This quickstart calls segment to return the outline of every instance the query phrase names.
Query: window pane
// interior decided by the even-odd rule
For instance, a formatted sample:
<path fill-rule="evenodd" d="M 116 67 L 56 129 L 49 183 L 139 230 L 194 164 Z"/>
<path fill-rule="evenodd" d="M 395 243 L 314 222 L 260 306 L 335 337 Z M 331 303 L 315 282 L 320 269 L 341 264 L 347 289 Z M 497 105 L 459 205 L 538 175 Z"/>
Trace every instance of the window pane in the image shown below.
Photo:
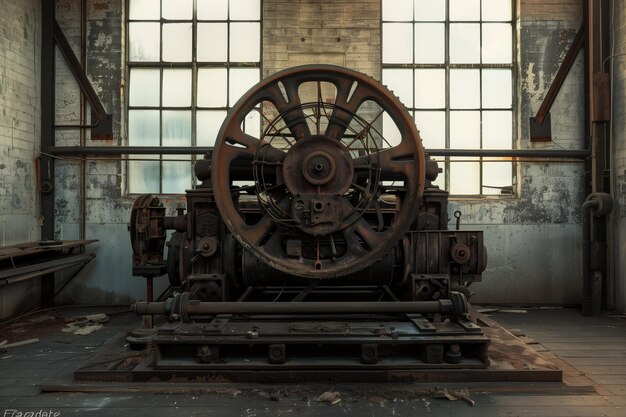
<path fill-rule="evenodd" d="M 383 69 L 383 84 L 387 86 L 395 95 L 399 97 L 403 104 L 408 107 L 413 107 L 413 70 L 409 69 Z"/>
<path fill-rule="evenodd" d="M 245 68 L 247 69 L 231 69 L 229 74 L 230 78 L 229 83 L 229 106 L 233 106 L 240 97 L 259 81 L 259 69 L 255 68 L 251 69 Z"/>
<path fill-rule="evenodd" d="M 512 26 L 508 24 L 490 23 L 492 24 L 483 24 L 482 32 L 482 59 L 483 63 L 503 63 L 508 64 L 512 63 Z"/>
<path fill-rule="evenodd" d="M 446 137 L 445 132 L 445 112 L 441 111 L 415 111 L 415 122 L 424 146 L 427 149 L 442 149 L 446 148 L 445 141 Z"/>
<path fill-rule="evenodd" d="M 415 71 L 415 108 L 441 108 L 445 107 L 445 70 L 441 69 L 420 69 Z"/>
<path fill-rule="evenodd" d="M 512 122 L 512 111 L 484 111 L 482 117 L 482 136 L 483 134 L 482 147 L 485 149 L 512 149 L 512 135 L 513 131 Z"/>
<path fill-rule="evenodd" d="M 415 25 L 415 41 L 414 45 L 415 49 L 415 63 L 444 63 L 445 43 L 444 24 L 419 23 Z"/>
<path fill-rule="evenodd" d="M 197 61 L 202 62 L 227 62 L 227 23 L 197 23 Z"/>
<path fill-rule="evenodd" d="M 162 146 L 191 146 L 191 111 L 162 111 L 162 129 L 163 133 L 162 140 Z"/>
<path fill-rule="evenodd" d="M 196 142 L 197 146 L 213 146 L 222 123 L 223 122 L 227 112 L 222 110 L 212 111 L 202 110 L 204 111 L 198 111 L 196 115 Z"/>
<path fill-rule="evenodd" d="M 160 18 L 159 11 L 159 0 L 130 0 L 129 7 L 129 20 L 157 20 Z"/>
<path fill-rule="evenodd" d="M 258 138 L 260 137 L 261 116 L 259 112 L 255 110 L 253 110 L 245 116 L 244 123 L 244 127 L 243 131 L 247 134 L 251 135 Z"/>
<path fill-rule="evenodd" d="M 191 105 L 191 69 L 163 69 L 163 106 L 170 107 L 187 107 Z"/>
<path fill-rule="evenodd" d="M 479 108 L 480 104 L 480 87 L 479 70 L 469 69 L 452 69 L 450 72 L 450 107 L 454 109 L 462 109 Z"/>
<path fill-rule="evenodd" d="M 412 46 L 410 41 L 413 37 L 413 25 L 409 23 L 385 23 L 383 26 L 383 62 L 388 63 L 412 63 L 413 58 L 412 53 Z"/>
<path fill-rule="evenodd" d="M 191 20 L 193 13 L 193 0 L 162 0 L 162 16 L 164 19 L 179 20 Z"/>
<path fill-rule="evenodd" d="M 480 63 L 480 28 L 479 24 L 450 24 L 450 63 Z"/>
<path fill-rule="evenodd" d="M 228 0 L 197 0 L 197 5 L 196 7 L 197 19 L 202 20 L 227 20 L 228 16 Z"/>
<path fill-rule="evenodd" d="M 450 14 L 450 21 L 476 21 L 480 20 L 480 5 L 479 0 L 449 0 Z M 500 1 L 510 1 L 508 0 L 497 0 Z"/>
<path fill-rule="evenodd" d="M 139 22 L 135 23 L 129 23 L 129 61 L 159 61 L 160 53 L 160 33 L 159 23 L 150 23 Z"/>
<path fill-rule="evenodd" d="M 186 189 L 191 188 L 191 162 L 187 161 L 176 162 L 174 161 L 162 161 L 162 193 L 184 193 Z M 182 155 L 163 155 L 163 159 L 180 159 Z M 182 156 L 187 160 L 189 156 Z"/>
<path fill-rule="evenodd" d="M 382 117 L 383 117 L 383 134 L 385 141 L 382 145 L 382 148 L 386 148 L 391 147 L 398 145 L 401 141 L 401 134 L 397 126 L 390 116 L 385 112 Z"/>
<path fill-rule="evenodd" d="M 129 110 L 128 129 L 128 141 L 130 146 L 158 146 L 160 133 L 159 128 L 159 110 Z M 129 192 L 134 193 L 159 192 L 159 161 L 130 161 L 128 166 L 129 186 Z M 131 158 L 154 158 L 153 156 L 141 155 L 132 155 Z"/>
<path fill-rule="evenodd" d="M 260 20 L 260 0 L 230 0 L 230 20 Z"/>
<path fill-rule="evenodd" d="M 382 21 L 411 21 L 413 18 L 413 0 L 382 0 Z"/>
<path fill-rule="evenodd" d="M 259 62 L 260 58 L 260 23 L 230 23 L 230 62 Z"/>
<path fill-rule="evenodd" d="M 159 163 L 158 161 L 129 161 L 128 166 L 129 192 L 138 194 L 143 193 L 158 193 L 160 176 Z M 154 156 L 138 155 L 131 155 L 131 158 L 140 159 L 149 157 L 154 158 Z"/>
<path fill-rule="evenodd" d="M 482 0 L 482 21 L 508 21 L 512 20 L 511 1 L 507 0 Z"/>
<path fill-rule="evenodd" d="M 163 24 L 163 61 L 180 62 L 190 62 L 192 58 L 192 22 L 187 23 L 179 23 Z"/>
<path fill-rule="evenodd" d="M 481 132 L 480 115 L 480 111 L 450 111 L 450 149 L 480 149 L 481 142 L 480 137 Z"/>
<path fill-rule="evenodd" d="M 414 0 L 414 12 L 416 21 L 445 21 L 445 0 Z"/>
<path fill-rule="evenodd" d="M 491 188 L 494 187 L 508 187 L 512 186 L 512 162 L 493 162 L 485 161 L 483 164 L 483 188 L 482 193 L 488 195 L 501 195 L 502 191 L 501 188 Z M 510 194 L 509 192 L 504 194 Z"/>
<path fill-rule="evenodd" d="M 191 146 L 191 111 L 163 111 L 162 116 L 162 146 Z M 190 187 L 191 175 L 191 163 L 186 161 L 184 162 L 162 161 L 162 193 L 181 193 Z M 189 155 L 163 155 L 163 159 L 176 159 L 189 160 Z"/>
<path fill-rule="evenodd" d="M 128 129 L 128 141 L 130 146 L 159 146 L 159 139 L 160 133 L 159 128 L 160 124 L 159 119 L 159 110 L 129 110 Z"/>
<path fill-rule="evenodd" d="M 155 69 L 131 68 L 130 73 L 129 100 L 129 106 L 159 106 L 160 96 L 160 69 Z"/>
<path fill-rule="evenodd" d="M 200 68 L 198 71 L 197 94 L 197 104 L 201 107 L 227 107 L 227 70 L 224 68 Z"/>
<path fill-rule="evenodd" d="M 480 193 L 480 163 L 478 162 L 478 158 L 462 157 L 463 158 L 450 158 L 450 193 L 454 195 L 476 195 Z M 454 162 L 457 160 L 467 161 L 465 162 Z M 472 162 L 473 159 L 477 162 Z"/>
<path fill-rule="evenodd" d="M 484 69 L 482 72 L 482 106 L 485 108 L 511 108 L 512 101 L 511 70 L 505 69 Z"/>

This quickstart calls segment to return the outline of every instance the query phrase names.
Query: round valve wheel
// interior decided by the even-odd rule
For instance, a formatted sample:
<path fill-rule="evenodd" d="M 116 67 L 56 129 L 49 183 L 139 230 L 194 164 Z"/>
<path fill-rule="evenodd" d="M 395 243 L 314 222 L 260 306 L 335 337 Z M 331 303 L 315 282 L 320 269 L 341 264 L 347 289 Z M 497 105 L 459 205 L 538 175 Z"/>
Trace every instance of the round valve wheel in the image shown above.
<path fill-rule="evenodd" d="M 379 260 L 401 239 L 415 218 L 424 186 L 424 153 L 414 121 L 403 105 L 392 93 L 369 76 L 345 68 L 328 65 L 307 65 L 278 72 L 252 87 L 229 112 L 218 135 L 212 157 L 211 176 L 216 202 L 227 227 L 243 246 L 273 268 L 301 277 L 316 278 L 338 277 L 359 271 Z M 252 194 L 261 209 L 260 218 L 243 207 Z M 384 222 L 381 206 L 383 196 L 395 198 L 395 204 L 386 209 Z M 260 135 L 255 135 L 247 122 L 261 119 Z"/>

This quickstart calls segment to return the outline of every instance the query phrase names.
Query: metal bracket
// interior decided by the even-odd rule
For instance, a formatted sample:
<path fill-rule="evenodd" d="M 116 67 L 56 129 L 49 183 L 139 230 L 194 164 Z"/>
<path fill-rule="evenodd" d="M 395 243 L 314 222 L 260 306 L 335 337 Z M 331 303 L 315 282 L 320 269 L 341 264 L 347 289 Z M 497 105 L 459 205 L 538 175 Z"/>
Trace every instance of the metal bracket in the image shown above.
<path fill-rule="evenodd" d="M 92 128 L 92 140 L 113 140 L 112 120 L 112 116 L 106 112 L 103 106 L 85 72 L 56 20 L 54 20 L 54 40 L 68 65 L 82 92 L 92 108 L 92 125 L 57 125 L 56 128 Z"/>
<path fill-rule="evenodd" d="M 214 334 L 218 334 L 222 333 L 225 327 L 232 315 L 228 314 L 224 314 L 222 315 L 218 315 L 213 318 L 209 323 L 201 327 L 203 333 Z"/>
<path fill-rule="evenodd" d="M 584 42 L 584 29 L 582 25 L 576 34 L 572 43 L 547 92 L 535 117 L 530 117 L 530 130 L 531 142 L 546 142 L 551 141 L 551 128 L 549 111 L 560 90 L 560 89 L 575 61 L 579 51 L 583 48 Z"/>
<path fill-rule="evenodd" d="M 466 330 L 466 331 L 474 333 L 478 333 L 482 332 L 481 328 L 473 322 L 465 320 L 458 320 L 457 323 L 458 324 Z"/>
<path fill-rule="evenodd" d="M 413 324 L 417 327 L 420 332 L 433 333 L 437 331 L 434 325 L 420 314 L 408 314 L 406 315 Z"/>

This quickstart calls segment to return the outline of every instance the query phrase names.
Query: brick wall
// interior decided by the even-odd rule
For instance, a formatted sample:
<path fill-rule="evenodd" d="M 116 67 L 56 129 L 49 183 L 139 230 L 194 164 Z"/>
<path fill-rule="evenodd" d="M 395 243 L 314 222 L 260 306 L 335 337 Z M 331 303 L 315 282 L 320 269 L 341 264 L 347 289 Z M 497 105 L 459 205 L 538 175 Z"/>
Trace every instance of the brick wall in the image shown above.
<path fill-rule="evenodd" d="M 37 196 L 35 168 L 35 157 L 39 150 L 40 130 L 40 30 L 41 13 L 39 1 L 4 0 L 0 17 L 0 245 L 6 245 L 37 240 L 39 236 Z M 37 293 L 38 285 L 33 285 L 32 280 L 30 285 L 26 283 L 0 289 L 0 319 L 20 310 L 28 309 L 31 304 L 25 300 L 32 299 L 32 295 Z"/>
<path fill-rule="evenodd" d="M 381 75 L 381 60 L 380 47 L 381 39 L 380 24 L 381 4 L 380 0 L 335 1 L 331 0 L 301 0 L 297 1 L 281 0 L 265 0 L 263 8 L 263 75 L 267 76 L 279 70 L 298 65 L 317 63 L 340 65 L 366 73 L 379 80 Z"/>

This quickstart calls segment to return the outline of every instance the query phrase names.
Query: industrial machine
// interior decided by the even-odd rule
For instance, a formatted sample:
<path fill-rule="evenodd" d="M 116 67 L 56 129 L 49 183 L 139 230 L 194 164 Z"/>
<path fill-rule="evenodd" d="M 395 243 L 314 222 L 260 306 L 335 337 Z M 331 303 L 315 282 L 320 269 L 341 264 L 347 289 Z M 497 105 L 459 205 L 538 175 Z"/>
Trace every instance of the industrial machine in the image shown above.
<path fill-rule="evenodd" d="M 186 206 L 170 216 L 158 196 L 141 195 L 133 206 L 130 225 L 134 275 L 152 278 L 166 273 L 175 292 L 165 301 L 139 301 L 133 307 L 137 314 L 165 316 L 164 322 L 155 326 L 151 339 L 155 354 L 151 367 L 161 370 L 193 369 L 198 370 L 314 369 L 477 368 L 489 366 L 486 351 L 489 340 L 468 314 L 469 284 L 480 280 L 487 260 L 482 231 L 459 230 L 461 213 L 456 212 L 456 230 L 448 230 L 448 193 L 433 184 L 441 170 L 425 153 L 412 116 L 392 92 L 367 75 L 333 65 L 308 65 L 284 70 L 264 79 L 244 94 L 229 112 L 216 139 L 214 149 L 194 164 L 198 185 L 186 193 Z"/>

